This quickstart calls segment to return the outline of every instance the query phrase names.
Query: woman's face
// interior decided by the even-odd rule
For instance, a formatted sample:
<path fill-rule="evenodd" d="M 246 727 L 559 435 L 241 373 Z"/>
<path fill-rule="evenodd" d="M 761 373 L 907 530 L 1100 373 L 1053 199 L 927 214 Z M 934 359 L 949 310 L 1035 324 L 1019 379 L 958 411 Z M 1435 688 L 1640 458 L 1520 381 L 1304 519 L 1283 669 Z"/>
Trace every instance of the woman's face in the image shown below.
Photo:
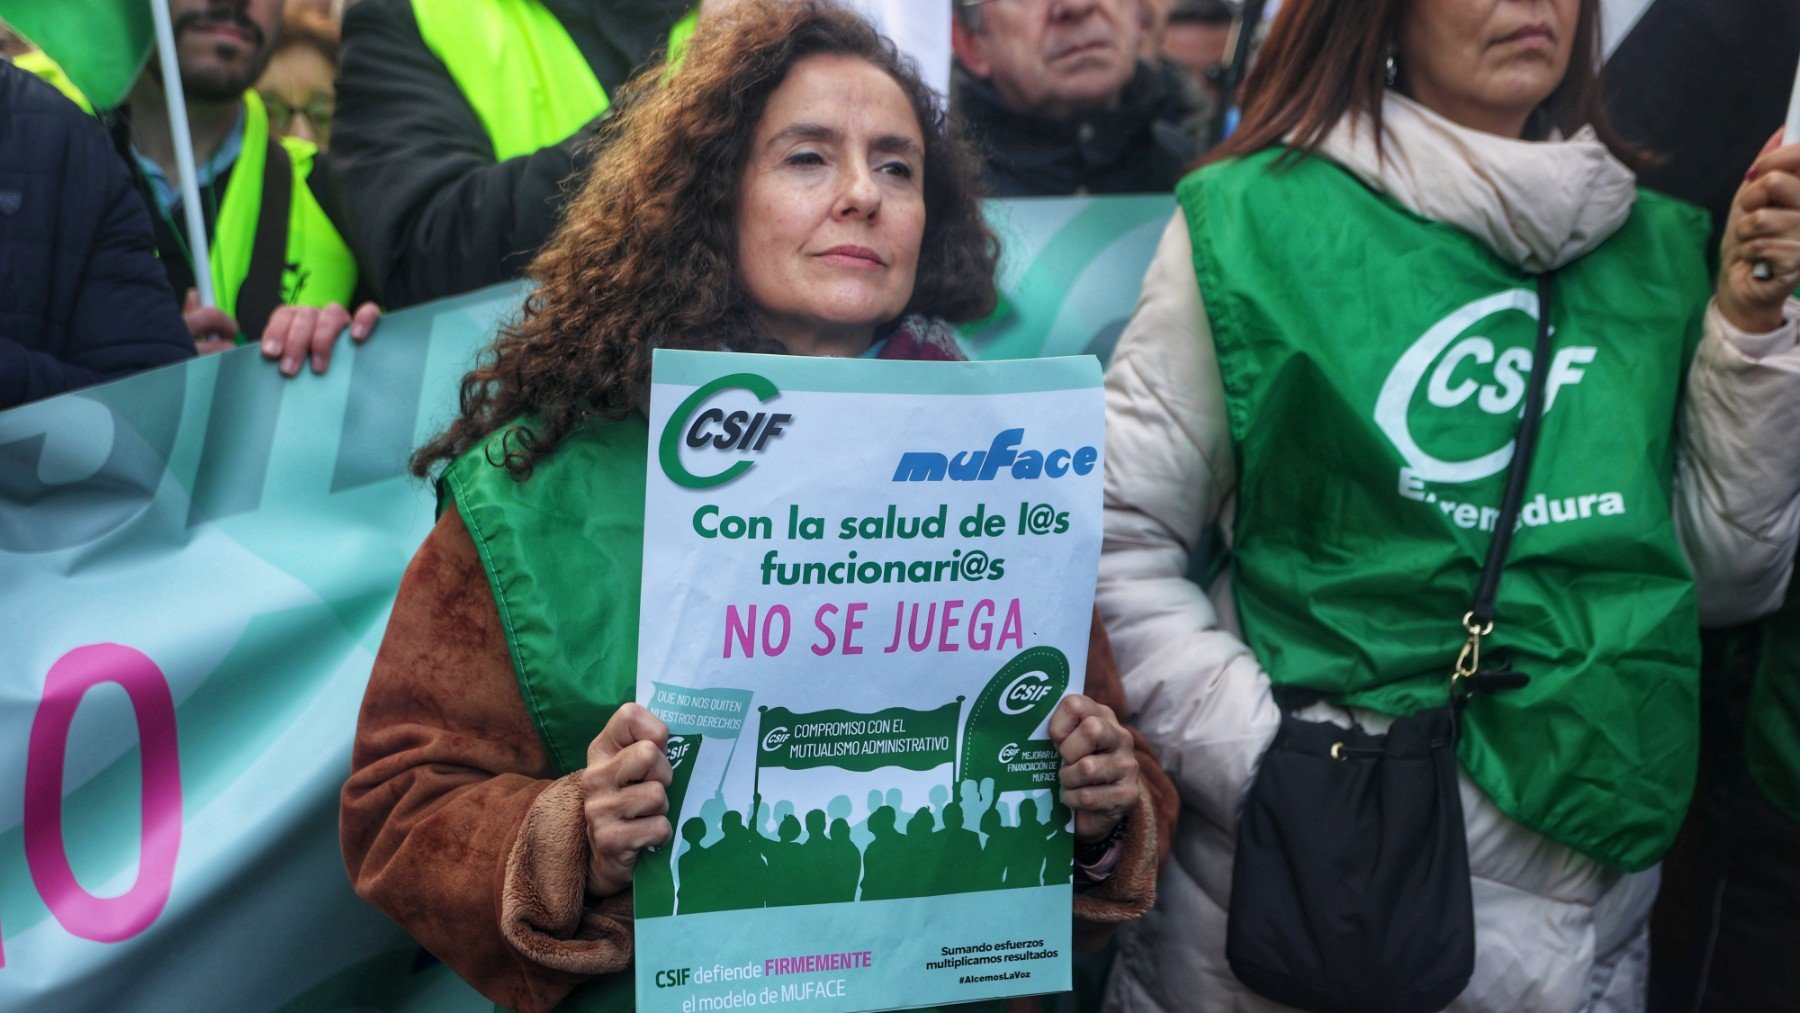
<path fill-rule="evenodd" d="M 911 298 L 925 221 L 923 132 L 904 91 L 884 70 L 855 57 L 820 55 L 796 63 L 772 95 L 753 136 L 739 195 L 736 229 L 738 274 L 763 326 L 794 353 L 855 355 L 867 348 L 875 327 L 898 316 Z"/>
<path fill-rule="evenodd" d="M 1401 79 L 1414 99 L 1463 126 L 1516 137 L 1522 134 L 1529 115 L 1559 86 L 1568 68 L 1581 0 L 1414 0 L 1400 25 L 1397 57 Z"/>

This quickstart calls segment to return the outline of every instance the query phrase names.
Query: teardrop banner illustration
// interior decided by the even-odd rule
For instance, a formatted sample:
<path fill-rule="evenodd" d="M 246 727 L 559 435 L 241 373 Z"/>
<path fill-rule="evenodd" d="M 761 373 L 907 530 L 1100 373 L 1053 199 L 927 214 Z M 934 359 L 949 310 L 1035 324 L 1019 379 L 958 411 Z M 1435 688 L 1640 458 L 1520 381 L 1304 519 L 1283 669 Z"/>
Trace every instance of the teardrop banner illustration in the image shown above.
<path fill-rule="evenodd" d="M 992 777 L 996 792 L 1023 790 L 1055 790 L 1060 759 L 1050 740 L 1031 737 L 1047 720 L 1069 685 L 1071 667 L 1065 654 L 1053 647 L 1038 645 L 1014 657 L 991 678 L 971 708 L 965 725 L 959 777 L 977 782 Z"/>

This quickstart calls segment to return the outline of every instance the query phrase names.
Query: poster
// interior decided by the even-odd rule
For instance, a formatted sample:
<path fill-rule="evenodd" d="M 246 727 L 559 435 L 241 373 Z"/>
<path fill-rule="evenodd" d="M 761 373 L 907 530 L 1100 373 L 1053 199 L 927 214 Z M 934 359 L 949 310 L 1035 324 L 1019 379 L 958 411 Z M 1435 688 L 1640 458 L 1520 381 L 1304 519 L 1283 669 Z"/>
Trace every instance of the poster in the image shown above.
<path fill-rule="evenodd" d="M 639 860 L 636 879 L 638 1008 L 682 1013 L 766 1006 L 832 1011 L 941 1004 L 1069 988 L 1072 837 L 1055 794 L 1059 761 L 1044 726 L 1061 697 L 1081 690 L 1101 534 L 1103 411 L 1099 364 L 1091 357 L 981 363 L 846 360 L 657 350 L 654 361 L 646 506 L 643 599 L 637 698 L 670 725 L 672 844 Z"/>

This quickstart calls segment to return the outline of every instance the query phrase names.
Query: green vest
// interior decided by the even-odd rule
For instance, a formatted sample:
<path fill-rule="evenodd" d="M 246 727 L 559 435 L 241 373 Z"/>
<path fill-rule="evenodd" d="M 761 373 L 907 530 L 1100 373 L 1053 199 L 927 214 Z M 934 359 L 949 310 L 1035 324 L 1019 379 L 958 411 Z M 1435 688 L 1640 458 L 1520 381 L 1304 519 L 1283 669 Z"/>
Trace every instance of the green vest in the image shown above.
<path fill-rule="evenodd" d="M 500 460 L 500 438 L 514 427 L 506 426 L 458 459 L 440 479 L 440 508 L 454 504 L 467 527 L 490 580 L 508 647 L 527 707 L 560 774 L 585 767 L 587 746 L 620 706 L 636 697 L 636 667 L 648 429 L 644 417 L 635 414 L 622 421 L 589 423 L 567 438 L 521 483 L 488 459 Z"/>
<path fill-rule="evenodd" d="M 1535 281 L 1464 232 L 1415 216 L 1321 157 L 1276 170 L 1269 151 L 1192 173 L 1178 188 L 1218 353 L 1239 474 L 1232 560 L 1235 599 L 1247 641 L 1276 684 L 1317 690 L 1342 703 L 1396 716 L 1443 704 L 1504 482 L 1536 332 Z M 1473 779 L 1509 816 L 1614 868 L 1637 871 L 1655 863 L 1674 837 L 1691 792 L 1697 758 L 1698 624 L 1690 572 L 1674 536 L 1670 502 L 1675 412 L 1709 289 L 1703 253 L 1707 222 L 1697 210 L 1643 191 L 1629 220 L 1600 247 L 1554 274 L 1555 345 L 1542 431 L 1487 650 L 1508 649 L 1530 686 L 1472 701 L 1458 755 Z"/>
<path fill-rule="evenodd" d="M 1746 718 L 1745 766 L 1764 796 L 1793 819 L 1800 820 L 1800 589 L 1793 590 L 1781 610 L 1762 621 L 1761 652 L 1759 667 Z"/>
<path fill-rule="evenodd" d="M 283 304 L 321 307 L 333 302 L 347 306 L 353 297 L 358 277 L 354 256 L 306 183 L 318 152 L 314 143 L 286 136 L 277 141 L 291 161 L 293 182 L 288 209 L 289 220 L 281 291 Z M 244 94 L 245 115 L 241 149 L 218 207 L 209 254 L 209 265 L 218 309 L 236 318 L 239 294 L 249 274 L 257 226 L 261 216 L 270 127 L 267 111 L 258 92 L 247 90 Z M 38 52 L 19 57 L 14 63 L 51 84 L 92 114 L 92 106 L 54 61 Z M 255 335 L 239 335 L 239 345 L 251 341 Z"/>
<path fill-rule="evenodd" d="M 412 0 L 412 8 L 425 46 L 441 60 L 482 123 L 500 161 L 526 155 L 564 140 L 610 108 L 609 96 L 573 40 L 557 18 L 537 0 Z M 697 7 L 674 26 L 669 35 L 669 63 L 677 63 L 697 23 Z"/>
<path fill-rule="evenodd" d="M 439 479 L 440 510 L 453 504 L 466 526 L 488 577 L 523 700 L 559 774 L 585 767 L 587 746 L 619 707 L 636 697 L 636 670 L 648 428 L 641 414 L 619 422 L 592 422 L 567 438 L 520 483 L 488 459 L 498 460 L 505 427 L 458 459 Z M 561 1008 L 600 1011 L 628 1010 L 634 1007 L 634 981 L 628 972 L 596 979 L 570 996 Z"/>

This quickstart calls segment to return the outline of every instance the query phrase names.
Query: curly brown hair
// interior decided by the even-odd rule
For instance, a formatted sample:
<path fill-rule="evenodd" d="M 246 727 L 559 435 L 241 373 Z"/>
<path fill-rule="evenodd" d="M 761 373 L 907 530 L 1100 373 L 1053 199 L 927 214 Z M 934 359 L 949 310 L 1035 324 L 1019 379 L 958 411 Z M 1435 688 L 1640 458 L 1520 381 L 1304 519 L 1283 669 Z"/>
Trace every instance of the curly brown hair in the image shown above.
<path fill-rule="evenodd" d="M 998 243 L 981 213 L 978 162 L 935 92 L 923 82 L 914 63 L 858 16 L 824 0 L 751 0 L 702 22 L 677 73 L 656 65 L 644 69 L 620 92 L 616 115 L 604 126 L 597 158 L 554 235 L 527 271 L 535 285 L 518 322 L 504 329 L 460 385 L 460 416 L 412 456 L 412 471 L 423 477 L 508 425 L 499 464 L 521 480 L 586 418 L 623 418 L 646 403 L 653 348 L 786 352 L 780 341 L 758 331 L 735 264 L 735 214 L 751 141 L 769 98 L 797 62 L 815 55 L 846 55 L 866 60 L 891 76 L 907 95 L 923 131 L 925 223 L 913 293 L 901 316 L 916 314 L 957 322 L 978 319 L 993 311 Z M 531 427 L 510 424 L 529 414 Z"/>

